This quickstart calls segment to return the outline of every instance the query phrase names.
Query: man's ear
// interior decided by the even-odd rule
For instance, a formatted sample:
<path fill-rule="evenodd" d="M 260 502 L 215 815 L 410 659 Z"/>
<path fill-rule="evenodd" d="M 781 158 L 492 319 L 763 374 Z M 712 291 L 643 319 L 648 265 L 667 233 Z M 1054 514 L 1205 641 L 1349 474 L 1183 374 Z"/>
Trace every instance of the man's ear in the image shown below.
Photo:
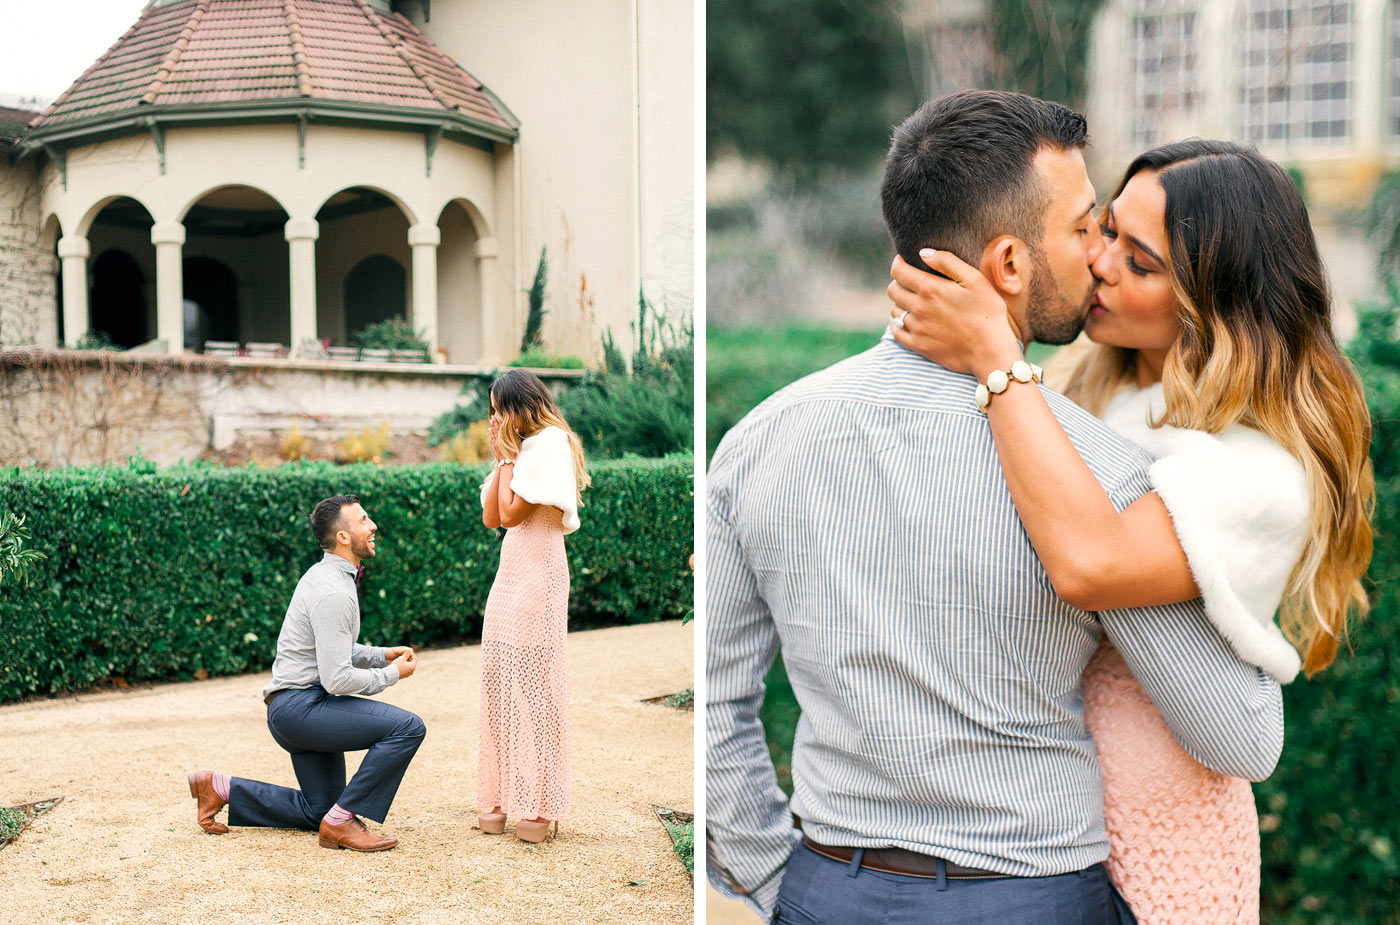
<path fill-rule="evenodd" d="M 983 252 L 980 269 L 984 277 L 1004 296 L 1019 296 L 1028 290 L 1030 264 L 1028 248 L 1022 240 L 1012 235 L 1002 235 L 989 242 Z"/>

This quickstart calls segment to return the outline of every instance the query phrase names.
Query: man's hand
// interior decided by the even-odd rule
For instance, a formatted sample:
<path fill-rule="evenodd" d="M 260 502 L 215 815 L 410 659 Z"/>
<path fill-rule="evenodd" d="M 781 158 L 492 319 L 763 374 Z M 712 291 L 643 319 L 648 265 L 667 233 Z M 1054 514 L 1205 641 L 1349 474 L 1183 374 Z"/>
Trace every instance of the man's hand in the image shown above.
<path fill-rule="evenodd" d="M 397 665 L 400 679 L 408 678 L 415 672 L 417 665 L 416 653 L 410 647 L 395 647 L 386 651 L 386 658 L 392 657 L 389 664 Z"/>

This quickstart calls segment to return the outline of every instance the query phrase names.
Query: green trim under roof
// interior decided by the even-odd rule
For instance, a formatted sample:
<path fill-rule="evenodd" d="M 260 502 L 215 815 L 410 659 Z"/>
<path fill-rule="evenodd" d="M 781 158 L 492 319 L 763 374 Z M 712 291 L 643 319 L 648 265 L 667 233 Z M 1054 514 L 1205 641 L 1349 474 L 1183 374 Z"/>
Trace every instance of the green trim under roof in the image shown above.
<path fill-rule="evenodd" d="M 442 133 L 453 140 L 490 151 L 494 142 L 513 144 L 518 138 L 519 121 L 492 96 L 492 100 L 512 126 L 510 130 L 457 112 L 305 98 L 246 102 L 238 104 L 199 104 L 184 106 L 144 106 L 136 109 L 33 128 L 17 141 L 22 157 L 46 144 L 74 146 L 126 135 L 150 132 L 151 121 L 168 128 L 223 124 L 295 123 L 299 118 L 332 125 L 354 125 L 384 129 Z"/>

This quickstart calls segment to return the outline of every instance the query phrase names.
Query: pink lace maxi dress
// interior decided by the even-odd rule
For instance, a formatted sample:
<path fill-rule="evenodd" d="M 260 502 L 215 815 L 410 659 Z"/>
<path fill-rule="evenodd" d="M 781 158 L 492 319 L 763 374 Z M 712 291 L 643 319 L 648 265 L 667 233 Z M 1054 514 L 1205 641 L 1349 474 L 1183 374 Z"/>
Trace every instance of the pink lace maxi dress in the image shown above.
<path fill-rule="evenodd" d="M 566 637 L 569 572 L 565 554 L 563 516 L 558 507 L 541 504 L 520 524 L 509 529 L 501 545 L 500 565 L 486 604 L 482 640 L 482 687 L 479 741 L 478 805 L 484 812 L 499 804 L 510 818 L 562 819 L 570 809 L 568 746 Z"/>
<path fill-rule="evenodd" d="M 1260 839 L 1251 783 L 1205 769 L 1180 746 L 1115 649 L 1105 640 L 1083 673 L 1086 723 L 1097 744 L 1104 785 L 1106 827 L 1111 846 L 1107 871 L 1143 925 L 1256 925 L 1259 921 Z M 1307 529 L 1307 489 L 1300 465 L 1270 438 L 1238 425 L 1217 436 L 1169 427 L 1149 428 L 1146 421 L 1162 414 L 1161 386 L 1118 394 L 1104 414 L 1104 422 L 1154 455 L 1151 482 L 1167 507 L 1204 599 L 1207 615 L 1237 655 L 1286 683 L 1297 674 L 1299 658 L 1272 621 L 1293 565 L 1300 556 Z"/>

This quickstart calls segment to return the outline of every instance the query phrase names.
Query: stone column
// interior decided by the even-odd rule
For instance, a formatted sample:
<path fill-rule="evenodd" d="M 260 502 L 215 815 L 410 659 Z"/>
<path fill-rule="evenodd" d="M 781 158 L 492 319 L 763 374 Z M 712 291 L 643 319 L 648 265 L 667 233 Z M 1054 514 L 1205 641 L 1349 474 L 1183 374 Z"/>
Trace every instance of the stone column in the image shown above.
<path fill-rule="evenodd" d="M 513 319 L 512 305 L 499 305 L 496 296 L 498 246 L 495 237 L 482 237 L 474 244 L 480 290 L 480 357 L 476 360 L 487 364 L 507 359 L 500 346 L 501 331 L 507 328 Z"/>
<path fill-rule="evenodd" d="M 438 343 L 438 307 L 437 250 L 440 243 L 440 232 L 437 226 L 428 224 L 415 224 L 409 228 L 408 240 L 412 253 L 412 316 L 411 323 L 414 329 L 422 332 L 429 345 L 430 356 L 434 358 Z"/>
<path fill-rule="evenodd" d="M 180 222 L 159 222 L 152 227 L 151 239 L 156 251 L 157 313 L 157 339 L 165 342 L 166 352 L 174 354 L 184 353 L 184 334 L 182 250 L 185 241 L 185 229 Z"/>
<path fill-rule="evenodd" d="M 305 341 L 318 339 L 316 284 L 315 242 L 319 235 L 319 226 L 315 220 L 293 219 L 285 224 L 285 237 L 289 244 L 290 286 L 290 347 L 293 355 L 297 355 Z"/>
<path fill-rule="evenodd" d="M 90 252 L 89 240 L 82 237 L 65 236 L 58 241 L 58 253 L 62 262 L 64 307 L 63 312 L 65 342 L 64 346 L 71 347 L 89 331 L 89 288 L 87 263 Z"/>

